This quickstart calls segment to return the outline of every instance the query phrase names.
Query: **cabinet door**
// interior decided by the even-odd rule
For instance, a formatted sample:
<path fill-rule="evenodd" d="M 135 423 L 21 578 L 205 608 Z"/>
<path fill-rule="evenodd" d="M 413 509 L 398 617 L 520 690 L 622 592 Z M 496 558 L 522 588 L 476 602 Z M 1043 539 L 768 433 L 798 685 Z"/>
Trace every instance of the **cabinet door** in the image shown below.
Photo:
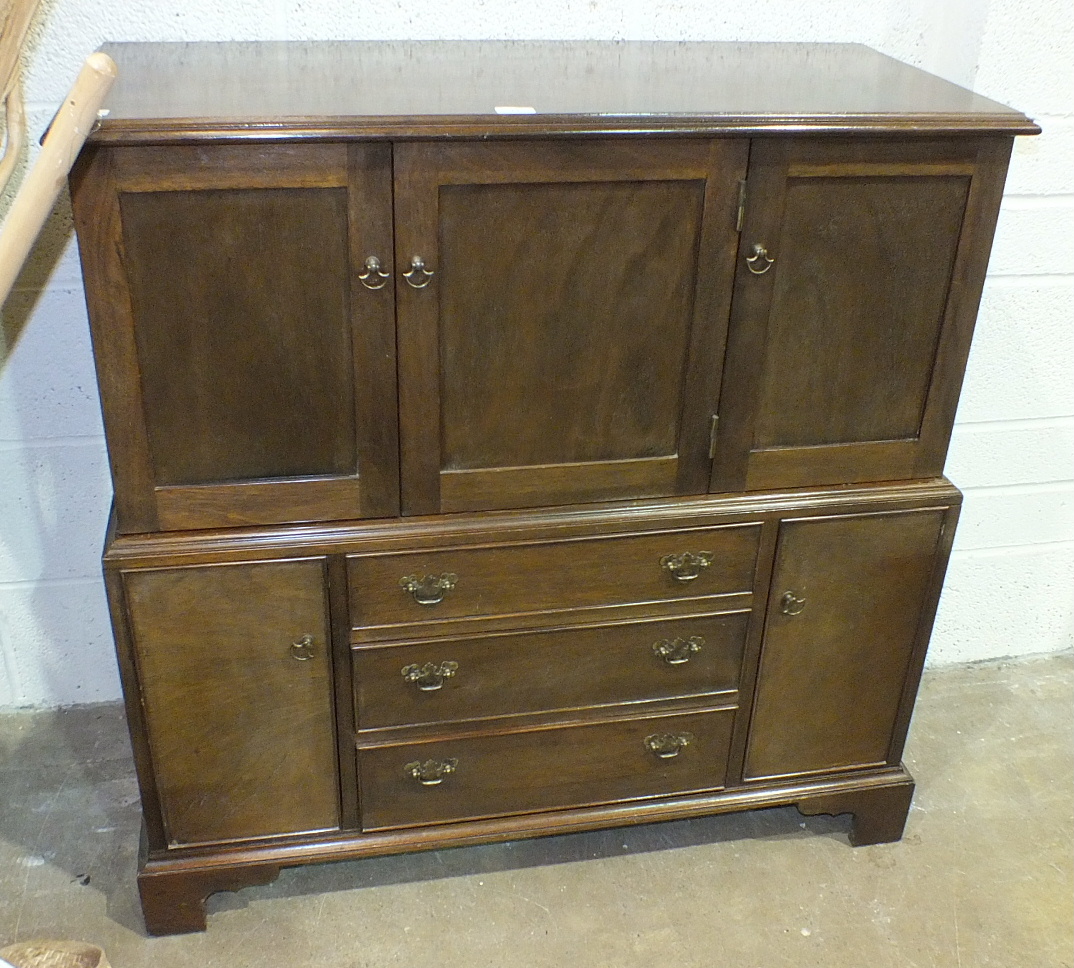
<path fill-rule="evenodd" d="M 718 393 L 734 262 L 738 180 L 745 173 L 745 141 L 672 140 L 398 146 L 396 152 L 397 265 L 402 273 L 419 258 L 424 266 L 398 282 L 403 512 L 407 514 L 519 507 L 707 491 L 710 472 L 710 428 Z"/>
<path fill-rule="evenodd" d="M 898 764 L 954 529 L 955 511 L 941 507 L 923 510 L 785 521 L 781 524 L 749 734 L 745 778 L 759 779 Z"/>
<path fill-rule="evenodd" d="M 911 141 L 757 140 L 751 154 L 745 220 L 740 245 L 712 490 L 806 486 L 940 476 L 942 471 L 995 224 L 1011 140 Z"/>
<path fill-rule="evenodd" d="M 166 839 L 173 846 L 338 828 L 339 798 L 323 559 L 282 562 L 207 566 L 126 572 L 124 582 L 140 692 Z"/>
<path fill-rule="evenodd" d="M 390 146 L 294 145 L 123 147 L 90 151 L 74 175 L 72 184 L 116 493 L 118 528 L 123 532 L 394 515 L 398 509 L 393 286 L 385 284 L 392 270 Z M 364 261 L 379 255 L 383 274 L 367 275 Z"/>

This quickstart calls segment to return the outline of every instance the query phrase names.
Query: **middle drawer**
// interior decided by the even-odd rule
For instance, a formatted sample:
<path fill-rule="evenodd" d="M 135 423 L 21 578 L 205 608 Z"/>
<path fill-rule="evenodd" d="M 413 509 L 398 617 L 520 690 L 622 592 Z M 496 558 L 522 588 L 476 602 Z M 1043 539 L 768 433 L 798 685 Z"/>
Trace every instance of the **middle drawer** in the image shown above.
<path fill-rule="evenodd" d="M 356 647 L 353 652 L 356 713 L 358 730 L 459 720 L 714 694 L 737 688 L 749 617 L 748 610 L 614 624 L 483 635 L 393 645 Z"/>

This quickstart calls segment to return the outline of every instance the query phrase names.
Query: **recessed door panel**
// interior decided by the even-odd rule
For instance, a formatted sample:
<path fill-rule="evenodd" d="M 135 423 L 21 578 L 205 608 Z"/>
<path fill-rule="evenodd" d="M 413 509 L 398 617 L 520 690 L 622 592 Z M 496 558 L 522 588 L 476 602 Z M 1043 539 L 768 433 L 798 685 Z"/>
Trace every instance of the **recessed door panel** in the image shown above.
<path fill-rule="evenodd" d="M 143 406 L 158 485 L 204 484 L 247 479 L 300 476 L 356 475 L 358 466 L 354 424 L 352 346 L 348 299 L 347 191 L 344 187 L 125 193 L 121 198 L 125 250 L 129 258 L 136 338 L 143 379 Z"/>
<path fill-rule="evenodd" d="M 918 438 L 933 367 L 970 182 L 966 176 L 798 177 L 788 181 L 773 293 L 760 408 L 753 450 Z"/>
<path fill-rule="evenodd" d="M 426 269 L 399 285 L 399 308 L 404 512 L 413 513 L 533 506 L 705 491 L 710 470 L 708 434 L 718 389 L 734 256 L 737 185 L 747 157 L 744 141 L 690 142 L 400 146 L 396 153 L 397 264 L 420 259 Z"/>
<path fill-rule="evenodd" d="M 682 386 L 689 338 L 705 184 L 698 181 L 619 181 L 572 184 L 528 184 L 444 186 L 440 189 L 441 263 L 440 359 L 441 363 L 442 465 L 446 471 L 675 456 L 677 448 Z"/>

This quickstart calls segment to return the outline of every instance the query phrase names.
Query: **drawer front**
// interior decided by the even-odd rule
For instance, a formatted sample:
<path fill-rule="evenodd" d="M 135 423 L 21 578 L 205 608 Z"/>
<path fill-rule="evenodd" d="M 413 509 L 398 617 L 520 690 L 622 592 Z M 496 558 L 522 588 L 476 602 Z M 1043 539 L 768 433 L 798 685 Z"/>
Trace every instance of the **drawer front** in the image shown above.
<path fill-rule="evenodd" d="M 358 729 L 469 719 L 541 711 L 709 694 L 736 688 L 749 618 L 748 611 L 611 625 L 539 631 L 356 649 L 353 655 Z"/>
<path fill-rule="evenodd" d="M 355 628 L 422 622 L 477 615 L 504 615 L 677 599 L 751 591 L 761 525 L 753 524 L 611 538 L 566 540 L 536 544 L 454 549 L 350 557 L 349 565 L 352 617 Z M 680 563 L 672 558 L 691 555 Z M 708 564 L 698 564 L 698 555 Z"/>
<path fill-rule="evenodd" d="M 724 785 L 734 710 L 725 710 L 638 718 L 574 726 L 555 727 L 512 733 L 404 744 L 359 750 L 363 830 L 374 830 L 481 818 L 716 789 Z M 653 741 L 668 758 L 661 757 L 646 744 Z M 675 737 L 688 739 L 687 745 L 678 747 Z"/>

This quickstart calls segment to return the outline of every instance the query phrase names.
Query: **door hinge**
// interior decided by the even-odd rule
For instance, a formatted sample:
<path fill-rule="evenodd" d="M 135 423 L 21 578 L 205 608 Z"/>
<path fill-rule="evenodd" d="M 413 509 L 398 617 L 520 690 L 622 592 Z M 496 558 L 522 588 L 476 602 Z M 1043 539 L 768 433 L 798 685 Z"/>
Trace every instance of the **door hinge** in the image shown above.
<path fill-rule="evenodd" d="M 718 432 L 719 418 L 718 414 L 713 414 L 711 419 L 709 449 L 708 455 L 710 459 L 714 459 L 716 455 L 717 440 Z"/>
<path fill-rule="evenodd" d="M 743 227 L 745 211 L 747 188 L 747 183 L 746 179 L 740 179 L 739 183 L 738 204 L 736 220 L 736 231 L 741 232 Z"/>

